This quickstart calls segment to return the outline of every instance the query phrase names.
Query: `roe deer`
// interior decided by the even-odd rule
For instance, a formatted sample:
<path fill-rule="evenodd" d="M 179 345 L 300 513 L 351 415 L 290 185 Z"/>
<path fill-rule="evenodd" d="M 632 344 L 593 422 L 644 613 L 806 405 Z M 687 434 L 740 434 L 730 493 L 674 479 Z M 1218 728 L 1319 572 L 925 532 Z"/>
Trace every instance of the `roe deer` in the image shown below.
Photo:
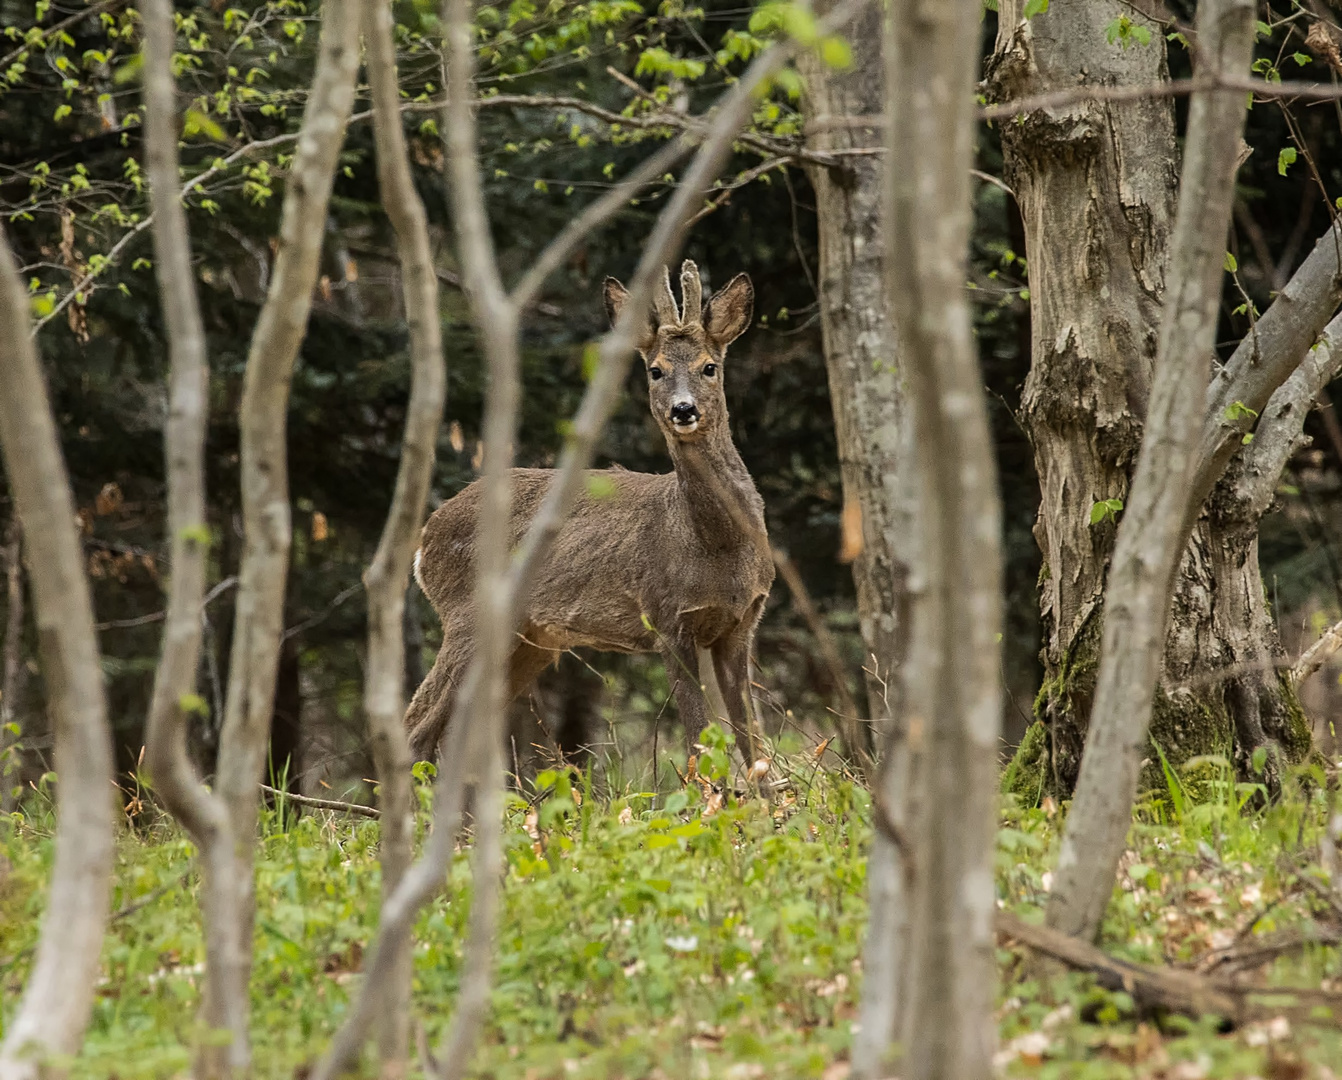
<path fill-rule="evenodd" d="M 732 441 L 723 386 L 725 348 L 750 326 L 754 291 L 748 276 L 740 273 L 703 305 L 698 267 L 686 260 L 680 273 L 684 309 L 678 311 L 666 271 L 637 347 L 646 364 L 651 410 L 665 438 L 675 468 L 671 474 L 644 474 L 617 468 L 591 471 L 587 489 L 560 530 L 528 600 L 509 670 L 508 696 L 515 699 L 563 650 L 585 646 L 609 652 L 661 652 L 687 739 L 695 739 L 708 719 L 699 673 L 698 648 L 709 650 L 738 746 L 748 765 L 753 753 L 747 697 L 752 642 L 774 575 L 761 498 Z M 415 575 L 442 622 L 443 643 L 435 664 L 410 703 L 405 720 L 415 759 L 433 759 L 474 650 L 474 549 L 482 486 L 477 480 L 436 510 L 425 525 L 415 561 Z M 518 545 L 556 472 L 546 469 L 514 469 L 509 545 Z M 612 324 L 630 294 L 617 280 L 605 279 L 604 302 Z"/>

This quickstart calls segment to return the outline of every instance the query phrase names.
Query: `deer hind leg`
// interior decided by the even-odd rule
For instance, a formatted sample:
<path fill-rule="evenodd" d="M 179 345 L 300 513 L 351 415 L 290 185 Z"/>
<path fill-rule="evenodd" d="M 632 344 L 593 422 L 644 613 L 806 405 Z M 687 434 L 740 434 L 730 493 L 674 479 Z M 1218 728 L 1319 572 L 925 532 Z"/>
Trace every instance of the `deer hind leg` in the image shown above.
<path fill-rule="evenodd" d="M 687 751 L 692 752 L 694 744 L 709 720 L 706 698 L 700 679 L 697 647 L 688 635 L 663 638 L 661 651 L 668 679 L 682 728 Z"/>
<path fill-rule="evenodd" d="M 448 723 L 460 682 L 465 674 L 471 655 L 468 637 L 452 632 L 445 628 L 443 644 L 429 673 L 416 691 L 407 710 L 404 722 L 414 761 L 432 761 L 436 759 L 439 746 Z"/>
<path fill-rule="evenodd" d="M 762 612 L 763 600 L 757 602 L 736 627 L 711 647 L 715 672 L 733 730 L 738 750 L 748 768 L 759 756 L 761 747 L 753 721 L 754 709 L 751 694 L 750 661 L 756 627 Z"/>

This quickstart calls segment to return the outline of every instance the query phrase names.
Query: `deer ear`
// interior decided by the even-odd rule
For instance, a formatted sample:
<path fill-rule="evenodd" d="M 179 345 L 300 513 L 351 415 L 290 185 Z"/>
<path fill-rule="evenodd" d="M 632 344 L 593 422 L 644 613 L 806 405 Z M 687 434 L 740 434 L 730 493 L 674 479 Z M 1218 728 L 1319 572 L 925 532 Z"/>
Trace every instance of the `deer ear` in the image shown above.
<path fill-rule="evenodd" d="M 720 348 L 724 348 L 742 334 L 750 325 L 753 314 L 753 287 L 747 274 L 741 272 L 712 297 L 707 306 L 703 319 L 705 333 L 710 342 Z"/>
<path fill-rule="evenodd" d="M 617 280 L 612 277 L 606 277 L 603 284 L 603 297 L 606 310 L 611 326 L 615 324 L 630 295 L 627 289 Z M 645 352 L 655 344 L 656 329 L 650 312 L 647 323 L 636 340 L 635 345 L 640 351 Z"/>

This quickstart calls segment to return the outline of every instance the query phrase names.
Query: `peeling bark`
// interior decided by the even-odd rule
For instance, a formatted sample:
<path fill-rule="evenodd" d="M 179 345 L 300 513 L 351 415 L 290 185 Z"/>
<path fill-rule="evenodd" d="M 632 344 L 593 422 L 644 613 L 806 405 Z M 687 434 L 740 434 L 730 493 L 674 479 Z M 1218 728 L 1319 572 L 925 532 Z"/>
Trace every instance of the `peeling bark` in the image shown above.
<path fill-rule="evenodd" d="M 1118 860 L 1126 840 L 1142 761 L 1145 757 L 1154 695 L 1163 661 L 1175 581 L 1191 530 L 1186 511 L 1188 485 L 1197 464 L 1198 427 L 1213 353 L 1239 144 L 1246 110 L 1245 95 L 1204 90 L 1192 97 L 1170 266 L 1149 413 L 1127 509 L 1119 526 L 1107 599 L 1095 701 L 1075 795 L 1065 828 L 1046 919 L 1052 927 L 1085 939 L 1096 936 L 1111 893 Z M 1198 70 L 1234 74 L 1248 68 L 1253 42 L 1253 0 L 1202 0 L 1198 9 Z"/>
<path fill-rule="evenodd" d="M 1129 476 L 1141 440 L 1163 291 L 1166 252 L 1172 221 L 1176 162 L 1173 107 L 1169 100 L 1149 99 L 1131 103 L 1079 102 L 1002 122 L 1006 177 L 1015 192 L 1025 226 L 1031 303 L 1032 364 L 1022 396 L 1021 419 L 1034 447 L 1042 497 L 1035 532 L 1044 560 L 1040 586 L 1045 680 L 1036 711 L 1051 735 L 1051 781 L 1067 792 L 1075 781 L 1093 693 L 1095 648 L 1115 528 L 1112 519 L 1091 525 L 1092 506 L 1109 499 L 1127 500 Z M 988 84 L 999 101 L 1033 95 L 1082 82 L 1105 86 L 1150 85 L 1168 78 L 1163 39 L 1157 26 L 1149 47 L 1121 50 L 1105 41 L 1105 27 L 1114 14 L 1102 5 L 1060 2 L 1024 21 L 1024 0 L 1001 0 L 997 46 L 988 66 Z"/>
<path fill-rule="evenodd" d="M 33 1080 L 46 1073 L 41 1063 L 49 1057 L 74 1055 L 80 1048 L 91 1010 L 109 904 L 114 850 L 113 756 L 93 610 L 75 518 L 75 508 L 43 373 L 29 332 L 29 301 L 4 232 L 0 229 L 0 317 L 9 329 L 0 336 L 0 449 L 28 553 L 29 579 L 55 742 L 54 757 L 59 786 L 55 860 L 35 958 L 23 996 L 0 1044 L 0 1079 Z"/>

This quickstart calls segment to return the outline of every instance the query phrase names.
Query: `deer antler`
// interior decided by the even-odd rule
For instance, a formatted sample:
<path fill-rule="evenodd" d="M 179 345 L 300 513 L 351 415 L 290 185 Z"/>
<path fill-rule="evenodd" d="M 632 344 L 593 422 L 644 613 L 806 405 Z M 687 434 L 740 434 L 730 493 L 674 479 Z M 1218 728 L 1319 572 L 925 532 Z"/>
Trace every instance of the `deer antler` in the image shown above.
<path fill-rule="evenodd" d="M 680 324 L 681 320 L 671 288 L 669 271 L 664 265 L 662 281 L 654 294 L 654 309 L 658 326 L 672 326 Z"/>
<path fill-rule="evenodd" d="M 696 264 L 690 259 L 683 262 L 681 271 L 682 307 L 681 324 L 686 325 L 701 323 L 702 307 L 702 289 L 700 275 Z"/>

